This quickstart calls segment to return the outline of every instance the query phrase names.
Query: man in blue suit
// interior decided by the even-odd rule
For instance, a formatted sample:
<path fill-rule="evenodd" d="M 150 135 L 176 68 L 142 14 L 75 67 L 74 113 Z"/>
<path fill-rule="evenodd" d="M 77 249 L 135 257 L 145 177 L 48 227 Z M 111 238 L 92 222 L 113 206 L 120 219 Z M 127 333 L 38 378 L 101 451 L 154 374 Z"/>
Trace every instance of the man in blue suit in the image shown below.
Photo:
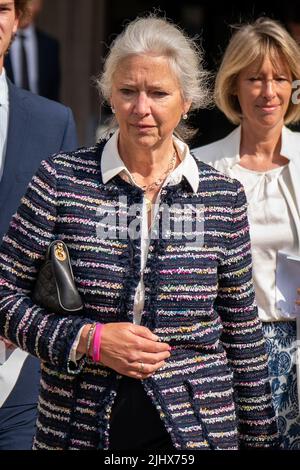
<path fill-rule="evenodd" d="M 8 228 L 11 217 L 16 210 L 30 180 L 39 165 L 41 160 L 61 150 L 73 150 L 77 145 L 75 126 L 72 113 L 69 109 L 59 104 L 17 88 L 7 80 L 3 66 L 4 56 L 17 29 L 20 17 L 25 13 L 27 0 L 0 0 L 0 167 L 0 239 L 4 235 Z M 33 437 L 35 431 L 36 409 L 39 381 L 39 361 L 17 348 L 11 346 L 5 340 L 0 340 L 0 450 L 23 450 L 31 448 Z"/>
<path fill-rule="evenodd" d="M 43 6 L 43 0 L 30 0 L 29 6 L 30 12 L 19 24 L 19 30 L 10 50 L 5 59 L 5 67 L 7 75 L 14 84 L 21 87 L 52 100 L 59 101 L 60 89 L 60 80 L 61 76 L 60 69 L 60 57 L 59 44 L 57 40 L 48 34 L 42 31 L 35 26 L 35 22 Z M 27 72 L 27 81 L 23 75 L 24 71 L 23 66 L 22 46 L 23 44 L 26 64 L 31 65 Z"/>

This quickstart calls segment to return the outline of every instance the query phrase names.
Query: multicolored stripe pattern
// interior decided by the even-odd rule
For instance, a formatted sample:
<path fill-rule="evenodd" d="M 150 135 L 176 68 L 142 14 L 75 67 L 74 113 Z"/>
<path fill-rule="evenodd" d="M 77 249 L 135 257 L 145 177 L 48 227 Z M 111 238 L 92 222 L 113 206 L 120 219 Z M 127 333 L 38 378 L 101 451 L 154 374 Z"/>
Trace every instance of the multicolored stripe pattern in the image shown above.
<path fill-rule="evenodd" d="M 44 161 L 29 187 L 4 239 L 0 252 L 0 332 L 19 346 L 42 360 L 41 390 L 35 449 L 109 449 L 109 426 L 110 412 L 122 377 L 111 370 L 84 358 L 75 368 L 68 361 L 70 350 L 80 328 L 89 322 L 132 322 L 135 291 L 140 278 L 140 239 L 97 237 L 99 214 L 103 208 L 116 213 L 115 225 L 126 210 L 119 197 L 126 197 L 128 205 L 142 202 L 141 190 L 116 177 L 104 186 L 101 178 L 100 163 L 104 142 L 100 142 L 96 147 L 58 155 Z M 142 323 L 173 347 L 172 354 L 165 367 L 143 382 L 149 398 L 153 400 L 177 449 L 226 449 L 272 447 L 277 443 L 276 421 L 271 399 L 264 340 L 255 304 L 251 275 L 251 259 L 245 195 L 239 183 L 224 176 L 205 164 L 198 161 L 200 180 L 199 192 L 194 194 L 187 181 L 163 189 L 161 203 L 169 206 L 185 204 L 204 206 L 204 222 L 202 229 L 203 244 L 191 244 L 190 240 L 174 237 L 175 215 L 170 224 L 170 237 L 166 239 L 159 237 L 151 241 L 146 269 L 144 273 L 145 301 Z M 63 239 L 69 247 L 76 283 L 84 301 L 84 311 L 80 317 L 60 317 L 33 304 L 30 297 L 38 271 L 44 259 L 48 243 L 55 238 Z M 133 222 L 133 216 L 128 216 L 127 225 Z M 191 225 L 197 230 L 196 220 Z"/>

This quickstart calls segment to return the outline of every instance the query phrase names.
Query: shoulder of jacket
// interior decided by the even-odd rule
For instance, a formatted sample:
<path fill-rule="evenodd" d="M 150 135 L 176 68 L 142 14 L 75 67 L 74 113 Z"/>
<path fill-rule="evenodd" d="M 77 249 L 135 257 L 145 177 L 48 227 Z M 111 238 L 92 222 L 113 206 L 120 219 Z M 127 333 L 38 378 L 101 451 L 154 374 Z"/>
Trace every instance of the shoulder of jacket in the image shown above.
<path fill-rule="evenodd" d="M 70 161 L 75 165 L 82 162 L 87 166 L 92 165 L 92 166 L 99 165 L 100 169 L 100 162 L 102 155 L 104 147 L 108 139 L 100 139 L 95 145 L 88 147 L 81 147 L 71 151 L 61 151 L 53 155 L 49 158 L 54 164 L 59 163 Z"/>
<path fill-rule="evenodd" d="M 34 110 L 34 113 L 38 113 L 41 115 L 54 115 L 57 117 L 66 117 L 72 112 L 70 108 L 60 103 L 41 96 L 33 93 L 29 91 L 18 88 L 15 85 L 11 84 L 9 90 L 12 95 L 14 100 L 18 100 L 26 110 L 28 107 L 31 111 L 31 115 L 34 115 L 32 109 Z"/>
<path fill-rule="evenodd" d="M 228 150 L 235 145 L 236 140 L 240 138 L 239 135 L 239 127 L 235 129 L 230 133 L 223 138 L 204 146 L 193 149 L 192 150 L 193 155 L 198 159 L 208 163 L 213 163 L 225 157 Z"/>
<path fill-rule="evenodd" d="M 220 152 L 224 144 L 225 139 L 221 139 L 221 140 L 208 144 L 204 146 L 193 149 L 192 150 L 192 154 L 198 159 L 205 162 L 209 162 L 210 161 L 216 157 L 216 155 L 220 155 Z"/>
<path fill-rule="evenodd" d="M 51 156 L 47 159 L 51 162 L 56 166 L 65 165 L 63 164 L 68 163 L 75 166 L 83 162 L 87 168 L 90 165 L 95 165 L 93 162 L 99 159 L 97 146 L 93 146 L 91 147 L 82 147 L 72 151 L 61 151 Z"/>
<path fill-rule="evenodd" d="M 286 135 L 288 138 L 294 141 L 296 140 L 296 141 L 300 142 L 300 132 L 295 131 L 285 126 L 284 128 Z"/>
<path fill-rule="evenodd" d="M 199 160 L 197 163 L 198 164 L 200 180 L 206 186 L 208 185 L 212 187 L 212 190 L 214 190 L 218 187 L 222 187 L 222 190 L 228 190 L 231 192 L 240 192 L 240 188 L 242 187 L 241 183 L 237 180 L 229 176 L 228 176 L 218 169 L 212 166 L 208 163 Z"/>

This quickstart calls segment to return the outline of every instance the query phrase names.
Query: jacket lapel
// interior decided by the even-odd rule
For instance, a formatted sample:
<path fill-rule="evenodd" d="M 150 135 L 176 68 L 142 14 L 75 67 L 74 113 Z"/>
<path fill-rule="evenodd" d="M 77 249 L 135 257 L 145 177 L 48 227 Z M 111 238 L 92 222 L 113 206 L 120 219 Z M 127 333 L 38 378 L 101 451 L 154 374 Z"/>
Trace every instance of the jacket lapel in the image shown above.
<path fill-rule="evenodd" d="M 297 232 L 298 240 L 298 254 L 300 254 L 300 187 L 299 183 L 300 167 L 300 163 L 298 160 L 294 159 L 290 161 L 289 165 L 290 179 L 291 177 L 292 186 L 294 194 L 294 203 L 296 207 L 296 214 L 295 214 L 291 211 L 294 221 Z"/>
<path fill-rule="evenodd" d="M 295 132 L 290 131 L 289 129 L 284 126 L 282 132 L 282 141 L 281 154 L 285 157 L 289 159 L 289 170 L 293 193 L 291 195 L 293 198 L 296 209 L 296 213 L 292 210 L 292 214 L 296 228 L 298 237 L 298 251 L 300 254 L 300 186 L 299 182 L 300 168 L 300 134 Z"/>
<path fill-rule="evenodd" d="M 226 137 L 220 141 L 220 142 L 216 159 L 217 159 L 218 163 L 216 167 L 218 170 L 229 176 L 232 176 L 232 168 L 239 162 L 240 158 L 240 152 L 241 130 L 241 126 L 239 126 Z"/>
<path fill-rule="evenodd" d="M 300 186 L 299 182 L 300 168 L 300 134 L 295 132 L 290 131 L 288 128 L 284 127 L 282 133 L 282 141 L 281 154 L 290 160 L 289 166 L 290 168 L 290 174 L 293 186 L 296 201 L 295 201 L 297 208 L 299 217 L 300 219 Z"/>
<path fill-rule="evenodd" d="M 30 125 L 30 116 L 28 111 L 24 106 L 24 101 L 26 99 L 22 91 L 17 88 L 8 80 L 9 92 L 9 117 L 7 141 L 3 177 L 0 183 L 0 206 L 4 203 L 10 187 L 15 181 L 18 174 L 22 172 L 24 168 L 24 164 L 22 161 L 23 150 L 26 145 L 26 138 L 28 135 L 28 129 Z"/>
<path fill-rule="evenodd" d="M 10 53 L 9 53 L 5 56 L 4 63 L 5 69 L 7 77 L 14 83 L 15 82 L 14 77 L 13 69 L 12 66 Z"/>

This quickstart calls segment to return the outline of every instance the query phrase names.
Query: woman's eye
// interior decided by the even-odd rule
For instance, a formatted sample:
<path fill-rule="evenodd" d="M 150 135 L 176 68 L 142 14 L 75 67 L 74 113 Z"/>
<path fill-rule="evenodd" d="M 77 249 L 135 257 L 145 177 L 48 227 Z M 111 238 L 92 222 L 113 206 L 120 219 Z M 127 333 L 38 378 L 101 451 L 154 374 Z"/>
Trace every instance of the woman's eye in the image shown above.
<path fill-rule="evenodd" d="M 259 77 L 251 77 L 250 76 L 249 81 L 253 82 L 257 81 L 261 81 L 261 78 Z"/>
<path fill-rule="evenodd" d="M 164 97 L 168 95 L 168 93 L 163 91 L 155 91 L 154 90 L 153 95 L 159 97 Z"/>
<path fill-rule="evenodd" d="M 120 92 L 124 95 L 128 96 L 134 93 L 134 91 L 130 89 L 128 89 L 124 88 L 126 89 L 121 89 Z"/>

